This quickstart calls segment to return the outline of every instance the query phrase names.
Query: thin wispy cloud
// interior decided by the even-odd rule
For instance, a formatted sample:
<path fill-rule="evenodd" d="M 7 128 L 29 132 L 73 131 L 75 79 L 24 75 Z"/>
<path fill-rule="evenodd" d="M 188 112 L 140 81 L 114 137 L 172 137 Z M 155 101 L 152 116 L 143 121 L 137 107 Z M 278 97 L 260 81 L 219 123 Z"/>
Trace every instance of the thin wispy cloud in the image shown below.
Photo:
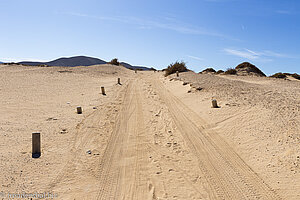
<path fill-rule="evenodd" d="M 290 55 L 274 52 L 269 50 L 259 51 L 255 51 L 247 49 L 238 49 L 226 48 L 224 49 L 223 49 L 226 54 L 236 56 L 247 59 L 257 61 L 261 61 L 268 62 L 273 61 L 274 58 L 295 58 L 295 57 Z"/>
<path fill-rule="evenodd" d="M 292 13 L 294 12 L 287 10 L 276 10 L 275 12 L 279 14 L 288 15 L 294 14 Z"/>
<path fill-rule="evenodd" d="M 94 19 L 106 21 L 105 20 L 120 22 L 126 23 L 130 23 L 130 20 L 126 18 L 125 17 L 121 18 L 123 17 L 107 17 L 91 15 L 81 13 L 69 12 L 65 12 L 61 13 L 61 14 L 73 16 L 77 17 L 81 17 Z M 134 20 L 133 17 L 131 20 Z"/>
<path fill-rule="evenodd" d="M 187 34 L 200 35 L 204 35 L 222 38 L 225 39 L 234 40 L 238 40 L 236 39 L 225 35 L 216 31 L 207 29 L 203 27 L 198 27 L 188 24 L 177 21 L 173 18 L 165 18 L 156 20 L 151 20 L 134 17 L 126 16 L 116 16 L 112 17 L 102 16 L 97 16 L 79 13 L 69 12 L 65 12 L 60 14 L 75 16 L 78 17 L 82 17 L 100 20 L 103 21 L 113 21 L 118 22 L 135 25 L 139 27 L 137 28 L 143 29 L 147 28 L 148 29 L 153 29 L 155 28 L 164 29 L 177 32 L 180 33 Z"/>
<path fill-rule="evenodd" d="M 190 55 L 185 55 L 188 57 L 199 61 L 203 61 L 204 59 L 199 57 Z"/>

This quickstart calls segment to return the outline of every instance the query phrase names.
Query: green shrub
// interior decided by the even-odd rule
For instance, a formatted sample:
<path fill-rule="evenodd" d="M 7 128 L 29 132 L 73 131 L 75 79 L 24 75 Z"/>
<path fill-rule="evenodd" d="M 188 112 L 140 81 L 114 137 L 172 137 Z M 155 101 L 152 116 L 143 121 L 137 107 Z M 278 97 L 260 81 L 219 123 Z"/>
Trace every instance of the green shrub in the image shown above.
<path fill-rule="evenodd" d="M 120 64 L 117 58 L 112 59 L 110 62 L 107 63 L 110 64 L 119 66 Z"/>
<path fill-rule="evenodd" d="M 185 62 L 181 61 L 181 62 L 176 61 L 176 62 L 171 64 L 164 70 L 165 72 L 165 76 L 167 76 L 171 74 L 176 73 L 176 71 L 181 72 L 186 72 L 188 70 L 186 66 Z"/>
<path fill-rule="evenodd" d="M 228 68 L 225 72 L 226 75 L 233 75 L 237 74 L 237 70 L 233 68 Z"/>
<path fill-rule="evenodd" d="M 284 74 L 280 72 L 278 73 L 276 73 L 269 77 L 276 78 L 280 78 L 283 79 L 288 77 Z"/>

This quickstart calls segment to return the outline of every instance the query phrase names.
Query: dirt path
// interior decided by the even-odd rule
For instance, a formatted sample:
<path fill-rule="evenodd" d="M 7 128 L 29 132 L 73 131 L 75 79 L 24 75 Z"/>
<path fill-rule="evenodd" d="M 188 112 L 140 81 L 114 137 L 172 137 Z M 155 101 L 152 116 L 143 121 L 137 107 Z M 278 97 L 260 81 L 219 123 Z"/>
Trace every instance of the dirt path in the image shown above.
<path fill-rule="evenodd" d="M 146 149 L 142 139 L 145 132 L 142 108 L 140 97 L 140 90 L 138 82 L 134 81 L 127 86 L 125 99 L 123 103 L 123 107 L 120 112 L 118 120 L 116 124 L 116 128 L 113 132 L 110 139 L 101 162 L 100 177 L 100 183 L 101 183 L 97 199 L 147 199 L 148 194 L 147 187 L 147 180 L 145 176 L 143 176 L 142 172 L 146 166 Z"/>
<path fill-rule="evenodd" d="M 112 107 L 108 106 L 105 117 L 100 110 L 83 121 L 75 139 L 74 151 L 75 155 L 54 181 L 50 189 L 63 193 L 63 199 L 156 199 L 270 199 L 274 200 L 280 198 L 239 156 L 217 133 L 206 129 L 207 123 L 191 110 L 162 85 L 157 75 L 140 74 L 123 85 L 119 97 Z M 94 157 L 87 159 L 84 150 L 87 146 L 94 147 L 99 153 Z M 118 113 L 114 115 L 108 113 L 114 113 L 115 109 Z M 106 134 L 107 138 L 100 138 Z"/>

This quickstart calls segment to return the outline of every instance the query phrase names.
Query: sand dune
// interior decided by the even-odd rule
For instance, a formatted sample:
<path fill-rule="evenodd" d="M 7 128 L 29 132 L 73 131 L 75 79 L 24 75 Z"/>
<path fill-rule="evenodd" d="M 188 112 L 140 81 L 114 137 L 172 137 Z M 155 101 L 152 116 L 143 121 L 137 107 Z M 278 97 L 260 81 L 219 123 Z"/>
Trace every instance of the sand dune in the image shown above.
<path fill-rule="evenodd" d="M 50 192 L 57 195 L 59 199 L 300 199 L 299 142 L 299 82 L 256 77 L 219 76 L 206 74 L 181 73 L 179 78 L 172 76 L 173 80 L 157 72 L 134 72 L 125 68 L 108 65 L 100 66 L 67 68 L 51 67 L 44 68 L 17 66 L 1 66 L 1 97 L 2 106 L 0 118 L 1 156 L 1 187 L 4 193 L 19 193 Z M 42 156 L 37 159 L 31 158 L 31 132 L 40 131 L 42 135 Z M 220 106 L 219 110 L 211 108 L 211 98 L 216 98 Z M 100 95 L 100 86 L 105 86 L 108 95 Z M 79 115 L 75 112 L 77 106 L 83 106 L 83 114 Z M 121 77 L 122 86 L 117 84 L 117 77 Z"/>

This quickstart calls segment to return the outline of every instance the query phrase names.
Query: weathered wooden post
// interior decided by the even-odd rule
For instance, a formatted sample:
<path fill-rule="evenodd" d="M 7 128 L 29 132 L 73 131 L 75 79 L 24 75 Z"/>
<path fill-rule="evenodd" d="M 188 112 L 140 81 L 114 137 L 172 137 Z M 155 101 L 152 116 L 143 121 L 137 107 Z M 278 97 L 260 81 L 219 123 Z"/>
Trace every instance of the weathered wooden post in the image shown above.
<path fill-rule="evenodd" d="M 101 91 L 102 95 L 106 95 L 105 90 L 105 88 L 103 87 L 101 87 Z"/>
<path fill-rule="evenodd" d="M 119 86 L 121 83 L 120 82 L 120 78 L 118 78 L 118 82 Z"/>
<path fill-rule="evenodd" d="M 215 108 L 219 108 L 218 104 L 217 106 L 217 101 L 218 100 L 214 99 L 212 101 L 212 107 Z"/>
<path fill-rule="evenodd" d="M 32 133 L 32 158 L 39 158 L 41 155 L 41 142 L 40 133 L 36 132 L 34 133 Z"/>
<path fill-rule="evenodd" d="M 81 107 L 77 107 L 77 114 L 82 114 L 82 108 Z"/>
<path fill-rule="evenodd" d="M 179 73 L 180 72 L 176 71 L 176 76 L 179 77 Z"/>
<path fill-rule="evenodd" d="M 137 73 L 137 70 L 135 68 L 135 73 Z"/>

